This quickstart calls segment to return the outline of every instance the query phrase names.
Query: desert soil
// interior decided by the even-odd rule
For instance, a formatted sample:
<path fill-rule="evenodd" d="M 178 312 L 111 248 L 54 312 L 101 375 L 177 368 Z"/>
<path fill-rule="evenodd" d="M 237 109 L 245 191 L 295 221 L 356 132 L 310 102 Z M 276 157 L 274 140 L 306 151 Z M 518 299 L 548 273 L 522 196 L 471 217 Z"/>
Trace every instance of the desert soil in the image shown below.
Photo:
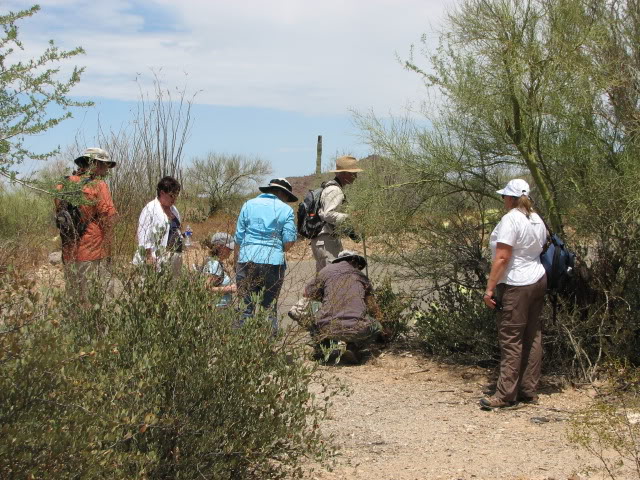
<path fill-rule="evenodd" d="M 493 370 L 444 364 L 409 352 L 384 353 L 360 366 L 326 367 L 326 374 L 335 376 L 349 387 L 351 395 L 337 398 L 331 410 L 331 418 L 322 426 L 327 434 L 334 434 L 341 451 L 333 472 L 321 469 L 310 474 L 308 478 L 319 480 L 350 479 L 410 480 L 419 479 L 570 479 L 603 478 L 599 475 L 585 473 L 585 469 L 598 463 L 588 453 L 569 445 L 566 435 L 567 423 L 571 414 L 591 401 L 592 391 L 558 387 L 558 382 L 545 377 L 539 404 L 506 410 L 486 411 L 480 409 L 478 403 L 484 389 L 495 379 Z"/>

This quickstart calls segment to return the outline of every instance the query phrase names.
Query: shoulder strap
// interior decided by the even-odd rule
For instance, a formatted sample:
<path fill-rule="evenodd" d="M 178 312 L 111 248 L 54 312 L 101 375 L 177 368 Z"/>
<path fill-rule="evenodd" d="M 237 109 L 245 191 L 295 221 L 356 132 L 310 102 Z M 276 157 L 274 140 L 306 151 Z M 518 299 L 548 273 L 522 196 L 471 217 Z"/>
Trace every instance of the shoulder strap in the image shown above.
<path fill-rule="evenodd" d="M 540 213 L 536 212 L 533 213 L 535 213 L 540 217 L 550 237 L 553 236 L 554 232 L 551 229 L 545 220 Z"/>
<path fill-rule="evenodd" d="M 338 186 L 342 191 L 342 188 L 340 184 L 336 181 L 333 179 L 322 183 L 320 187 L 324 190 L 326 187 L 331 186 Z"/>

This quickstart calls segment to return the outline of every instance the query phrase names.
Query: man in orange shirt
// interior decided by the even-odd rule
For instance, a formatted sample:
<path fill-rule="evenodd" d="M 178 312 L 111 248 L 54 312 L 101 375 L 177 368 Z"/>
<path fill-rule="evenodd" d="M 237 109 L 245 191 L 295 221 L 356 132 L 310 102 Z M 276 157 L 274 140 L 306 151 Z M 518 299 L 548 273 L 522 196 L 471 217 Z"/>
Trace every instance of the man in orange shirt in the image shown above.
<path fill-rule="evenodd" d="M 116 163 L 110 160 L 109 154 L 105 150 L 93 147 L 86 149 L 80 157 L 75 160 L 76 165 L 80 168 L 80 175 L 73 175 L 68 178 L 69 181 L 83 184 L 82 191 L 84 198 L 84 204 L 80 205 L 81 221 L 86 227 L 78 237 L 72 241 L 63 242 L 62 253 L 68 292 L 73 292 L 86 302 L 88 298 L 88 283 L 91 277 L 98 277 L 100 273 L 99 268 L 102 262 L 110 257 L 111 253 L 112 234 L 116 211 L 108 186 L 103 179 L 111 168 L 115 167 Z M 57 201 L 55 207 L 60 208 L 61 202 Z M 86 171 L 81 170 L 86 165 Z"/>

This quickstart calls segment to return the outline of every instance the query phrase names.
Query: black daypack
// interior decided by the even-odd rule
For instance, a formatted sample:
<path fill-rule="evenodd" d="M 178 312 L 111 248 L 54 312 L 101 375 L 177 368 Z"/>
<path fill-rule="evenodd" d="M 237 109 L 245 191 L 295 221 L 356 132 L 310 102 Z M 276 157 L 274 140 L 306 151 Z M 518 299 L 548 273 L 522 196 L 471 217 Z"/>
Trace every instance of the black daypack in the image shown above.
<path fill-rule="evenodd" d="M 303 200 L 298 206 L 297 215 L 297 228 L 298 234 L 308 239 L 312 239 L 318 236 L 325 223 L 319 216 L 319 211 L 321 207 L 320 203 L 322 192 L 328 185 L 339 185 L 336 181 L 332 180 L 327 182 L 323 182 L 319 188 L 308 191 Z"/>
<path fill-rule="evenodd" d="M 540 255 L 541 262 L 545 269 L 547 276 L 547 288 L 550 292 L 562 294 L 567 292 L 570 288 L 573 278 L 576 257 L 575 253 L 567 248 L 564 241 L 556 234 L 550 232 L 546 247 Z"/>
<path fill-rule="evenodd" d="M 61 241 L 63 246 L 69 245 L 77 242 L 84 234 L 90 222 L 84 221 L 81 210 L 78 206 L 71 203 L 67 200 L 62 199 L 59 202 L 55 218 L 56 225 L 60 232 Z M 84 179 L 79 183 L 82 185 L 88 183 L 91 179 Z"/>

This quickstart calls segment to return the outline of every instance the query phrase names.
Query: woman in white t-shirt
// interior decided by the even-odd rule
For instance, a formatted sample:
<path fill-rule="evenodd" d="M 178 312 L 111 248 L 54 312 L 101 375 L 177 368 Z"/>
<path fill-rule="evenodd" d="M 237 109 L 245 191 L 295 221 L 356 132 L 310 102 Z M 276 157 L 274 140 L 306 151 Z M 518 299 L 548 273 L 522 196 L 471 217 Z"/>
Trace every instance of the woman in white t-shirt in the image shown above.
<path fill-rule="evenodd" d="M 542 329 L 541 316 L 546 288 L 546 276 L 540 258 L 547 236 L 545 224 L 538 214 L 533 211 L 528 182 L 521 179 L 513 179 L 503 189 L 496 192 L 502 196 L 507 212 L 491 234 L 490 243 L 492 254 L 492 266 L 483 300 L 489 308 L 498 310 L 498 332 L 501 355 L 500 373 L 495 395 L 479 400 L 483 408 L 500 408 L 512 405 L 518 401 L 537 403 L 537 386 L 540 378 L 542 357 Z"/>

